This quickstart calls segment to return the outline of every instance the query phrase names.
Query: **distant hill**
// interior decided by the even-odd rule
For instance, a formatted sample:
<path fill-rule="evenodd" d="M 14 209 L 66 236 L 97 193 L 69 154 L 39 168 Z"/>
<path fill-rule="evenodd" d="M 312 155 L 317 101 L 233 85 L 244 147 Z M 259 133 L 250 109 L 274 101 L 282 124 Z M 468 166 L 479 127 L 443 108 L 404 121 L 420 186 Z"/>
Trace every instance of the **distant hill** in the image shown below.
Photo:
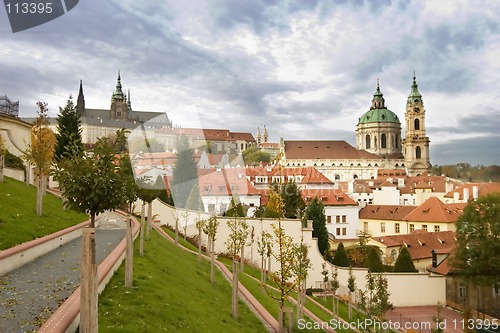
<path fill-rule="evenodd" d="M 431 173 L 435 175 L 445 175 L 451 178 L 460 179 L 466 182 L 472 182 L 470 181 L 479 182 L 500 182 L 500 166 L 496 165 L 484 166 L 483 165 L 473 166 L 468 163 L 459 163 L 452 165 L 436 165 L 431 168 Z"/>

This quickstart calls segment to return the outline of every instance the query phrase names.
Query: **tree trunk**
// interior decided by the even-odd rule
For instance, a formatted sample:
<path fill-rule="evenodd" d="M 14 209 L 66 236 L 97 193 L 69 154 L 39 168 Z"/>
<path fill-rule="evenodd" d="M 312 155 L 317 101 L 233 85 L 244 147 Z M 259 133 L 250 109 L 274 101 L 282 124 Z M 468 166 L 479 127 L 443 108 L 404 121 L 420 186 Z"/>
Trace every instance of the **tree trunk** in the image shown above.
<path fill-rule="evenodd" d="M 132 223 L 130 209 L 127 217 L 126 226 L 126 248 L 125 271 L 125 288 L 131 288 L 133 285 L 133 250 L 132 227 Z"/>
<path fill-rule="evenodd" d="M 351 291 L 349 291 L 348 296 L 349 294 L 348 305 L 348 319 L 351 320 L 352 314 L 351 296 Z"/>
<path fill-rule="evenodd" d="M 0 182 L 4 182 L 4 155 L 2 155 L 4 154 L 0 155 Z"/>
<path fill-rule="evenodd" d="M 214 282 L 214 260 L 215 262 L 214 253 L 214 243 L 212 239 L 211 241 L 211 248 L 210 252 L 211 260 L 211 267 L 210 276 L 211 284 L 215 283 Z"/>
<path fill-rule="evenodd" d="M 150 232 L 152 225 L 152 202 L 148 202 L 147 222 L 146 235 L 146 240 L 149 240 L 150 236 Z"/>
<path fill-rule="evenodd" d="M 145 223 L 145 203 L 143 200 L 141 208 L 141 220 L 140 239 L 140 256 L 143 256 L 144 252 L 144 241 Z"/>
<path fill-rule="evenodd" d="M 37 182 L 36 201 L 36 214 L 40 216 L 42 215 L 43 211 L 43 187 L 42 189 L 43 183 L 43 175 L 41 175 L 37 178 Z"/>
<path fill-rule="evenodd" d="M 80 307 L 80 333 L 98 333 L 98 296 L 97 275 L 95 235 L 95 228 L 91 227 L 82 229 L 82 261 L 81 284 Z M 95 224 L 95 214 L 91 214 L 91 226 Z"/>
<path fill-rule="evenodd" d="M 281 299 L 279 305 L 278 321 L 279 325 L 279 333 L 286 333 L 286 328 L 284 308 L 284 299 Z"/>
<path fill-rule="evenodd" d="M 241 248 L 240 264 L 240 268 L 241 272 L 244 272 L 244 244 Z"/>
<path fill-rule="evenodd" d="M 198 262 L 201 263 L 201 255 L 202 239 L 202 230 L 200 227 L 198 234 Z"/>
<path fill-rule="evenodd" d="M 232 292 L 232 311 L 233 319 L 237 320 L 238 318 L 238 271 L 237 262 L 235 258 L 233 258 L 233 263 L 232 267 L 233 271 Z"/>
<path fill-rule="evenodd" d="M 26 172 L 25 183 L 28 187 L 30 185 L 31 177 L 31 170 L 30 163 L 27 162 L 26 167 Z"/>
<path fill-rule="evenodd" d="M 179 226 L 179 219 L 178 216 L 175 220 L 175 243 L 177 246 L 178 242 Z"/>
<path fill-rule="evenodd" d="M 266 279 L 270 279 L 271 275 L 271 260 L 270 256 L 268 256 L 267 261 L 268 266 L 268 270 L 267 274 Z"/>

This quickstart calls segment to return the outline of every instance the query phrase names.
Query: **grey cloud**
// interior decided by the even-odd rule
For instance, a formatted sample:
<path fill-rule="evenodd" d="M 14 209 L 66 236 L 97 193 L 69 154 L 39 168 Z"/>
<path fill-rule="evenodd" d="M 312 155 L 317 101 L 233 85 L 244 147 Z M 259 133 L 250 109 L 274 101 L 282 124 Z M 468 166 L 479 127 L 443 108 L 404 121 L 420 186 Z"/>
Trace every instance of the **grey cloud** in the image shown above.
<path fill-rule="evenodd" d="M 498 144 L 500 140 L 500 136 L 490 136 L 488 137 L 471 138 L 462 140 L 456 140 L 442 144 L 435 144 L 430 146 L 431 163 L 438 165 L 451 164 L 465 162 L 475 165 L 500 165 L 500 145 Z"/>

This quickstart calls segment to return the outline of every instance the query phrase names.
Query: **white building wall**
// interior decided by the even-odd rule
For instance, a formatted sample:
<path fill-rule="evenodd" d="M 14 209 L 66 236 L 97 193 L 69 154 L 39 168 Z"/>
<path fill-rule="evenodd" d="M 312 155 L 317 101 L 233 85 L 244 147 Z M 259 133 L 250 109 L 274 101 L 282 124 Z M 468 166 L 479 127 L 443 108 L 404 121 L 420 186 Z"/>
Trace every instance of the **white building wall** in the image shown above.
<path fill-rule="evenodd" d="M 399 205 L 400 199 L 400 191 L 395 187 L 385 186 L 380 189 L 373 190 L 373 204 L 376 205 Z"/>
<path fill-rule="evenodd" d="M 325 206 L 325 214 L 327 218 L 327 229 L 330 234 L 334 235 L 336 239 L 350 239 L 357 238 L 356 233 L 357 230 L 360 229 L 359 218 L 359 206 Z M 337 216 L 341 217 L 340 218 L 340 223 L 337 223 Z M 343 223 L 343 218 L 345 215 L 345 223 Z M 345 236 L 344 233 L 344 228 L 345 230 Z"/>

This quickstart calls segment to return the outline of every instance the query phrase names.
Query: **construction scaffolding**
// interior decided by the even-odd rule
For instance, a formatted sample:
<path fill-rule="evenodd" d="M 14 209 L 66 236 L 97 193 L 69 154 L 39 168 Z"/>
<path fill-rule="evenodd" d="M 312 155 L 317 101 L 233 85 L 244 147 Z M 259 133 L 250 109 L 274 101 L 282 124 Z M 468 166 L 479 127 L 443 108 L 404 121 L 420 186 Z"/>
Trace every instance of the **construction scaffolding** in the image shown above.
<path fill-rule="evenodd" d="M 0 114 L 4 114 L 16 117 L 18 117 L 19 111 L 19 101 L 15 102 L 12 102 L 6 95 L 4 96 L 0 96 Z"/>

